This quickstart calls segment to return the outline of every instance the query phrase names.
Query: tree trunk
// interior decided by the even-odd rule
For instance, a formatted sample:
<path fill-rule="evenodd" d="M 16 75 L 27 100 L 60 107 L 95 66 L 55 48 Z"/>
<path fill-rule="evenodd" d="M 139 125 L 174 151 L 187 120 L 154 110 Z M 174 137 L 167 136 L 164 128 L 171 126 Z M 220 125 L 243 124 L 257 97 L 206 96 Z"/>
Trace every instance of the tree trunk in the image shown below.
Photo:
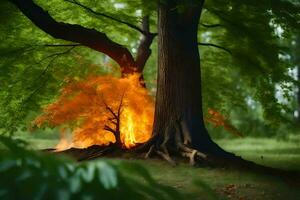
<path fill-rule="evenodd" d="M 213 142 L 208 134 L 204 124 L 202 107 L 201 84 L 200 58 L 198 50 L 197 38 L 198 26 L 200 16 L 203 2 L 198 5 L 187 6 L 183 11 L 179 11 L 176 2 L 171 0 L 159 5 L 158 27 L 158 75 L 155 117 L 153 131 L 154 136 L 152 142 L 154 148 L 169 157 L 169 152 L 178 152 L 178 149 L 185 153 L 191 153 L 195 150 L 219 156 L 223 156 L 232 155 L 224 151 Z"/>
<path fill-rule="evenodd" d="M 300 81 L 300 55 L 299 57 L 300 49 L 300 36 L 297 36 L 296 41 L 296 45 L 294 51 L 294 60 L 295 64 L 297 67 L 297 80 Z M 296 123 L 297 123 L 299 127 L 300 125 L 300 87 L 298 84 L 297 89 L 296 97 L 297 99 L 297 110 Z"/>

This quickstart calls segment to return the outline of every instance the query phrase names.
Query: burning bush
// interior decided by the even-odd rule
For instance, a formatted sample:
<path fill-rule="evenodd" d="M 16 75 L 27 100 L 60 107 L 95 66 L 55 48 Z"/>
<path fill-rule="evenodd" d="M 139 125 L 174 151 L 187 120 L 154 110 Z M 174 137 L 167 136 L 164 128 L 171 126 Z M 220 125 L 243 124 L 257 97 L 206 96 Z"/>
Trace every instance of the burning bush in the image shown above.
<path fill-rule="evenodd" d="M 154 107 L 153 100 L 144 87 L 139 82 L 140 74 L 134 74 L 129 76 L 121 78 L 117 78 L 109 75 L 105 76 L 90 76 L 82 80 L 70 80 L 70 83 L 62 89 L 60 95 L 55 102 L 44 108 L 44 113 L 34 120 L 33 124 L 40 126 L 46 124 L 53 127 L 61 127 L 62 138 L 56 149 L 61 150 L 72 147 L 83 148 L 95 145 L 108 145 L 112 143 L 119 145 L 123 148 L 131 148 L 137 144 L 146 142 L 151 136 L 152 126 L 154 114 Z M 67 130 L 71 130 L 72 136 L 69 141 L 65 135 Z"/>

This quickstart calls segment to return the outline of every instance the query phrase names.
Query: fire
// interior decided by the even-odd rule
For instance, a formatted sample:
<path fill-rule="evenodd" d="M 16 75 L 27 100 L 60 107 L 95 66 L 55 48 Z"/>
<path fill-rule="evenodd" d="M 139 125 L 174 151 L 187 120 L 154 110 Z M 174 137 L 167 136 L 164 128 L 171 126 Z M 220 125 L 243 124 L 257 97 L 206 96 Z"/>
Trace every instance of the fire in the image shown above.
<path fill-rule="evenodd" d="M 154 105 L 152 97 L 148 93 L 146 88 L 142 87 L 139 81 L 140 74 L 134 74 L 127 77 L 121 78 L 117 78 L 109 75 L 105 76 L 90 76 L 83 80 L 70 80 L 69 84 L 63 88 L 60 95 L 55 102 L 44 108 L 44 113 L 34 120 L 33 124 L 38 126 L 47 125 L 54 127 L 61 127 L 61 139 L 55 148 L 59 151 L 73 147 L 80 148 L 85 148 L 94 145 L 108 145 L 112 143 L 117 143 L 118 138 L 123 148 L 131 148 L 140 143 L 146 142 L 151 136 L 152 127 L 154 115 Z M 71 137 L 67 138 L 68 132 L 71 132 Z"/>

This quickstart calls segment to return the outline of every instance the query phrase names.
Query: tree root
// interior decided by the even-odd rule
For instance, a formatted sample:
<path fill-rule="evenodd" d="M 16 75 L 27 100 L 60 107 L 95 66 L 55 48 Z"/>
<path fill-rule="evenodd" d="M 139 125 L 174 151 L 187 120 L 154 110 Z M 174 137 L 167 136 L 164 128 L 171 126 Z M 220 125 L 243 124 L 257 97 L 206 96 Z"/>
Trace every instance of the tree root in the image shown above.
<path fill-rule="evenodd" d="M 157 150 L 156 153 L 168 162 L 173 166 L 177 165 L 176 164 L 176 163 L 170 156 L 167 150 L 163 151 L 165 152 Z"/>
<path fill-rule="evenodd" d="M 142 158 L 141 155 L 146 159 L 157 156 L 165 160 L 173 166 L 177 165 L 177 159 L 179 158 L 188 160 L 190 165 L 194 166 L 201 165 L 216 167 L 236 168 L 245 170 L 249 170 L 277 176 L 282 176 L 283 178 L 290 177 L 300 177 L 299 171 L 291 172 L 264 166 L 243 159 L 239 157 L 224 151 L 219 146 L 212 144 L 212 152 L 202 152 L 201 150 L 193 148 L 187 127 L 183 121 L 177 122 L 169 125 L 163 134 L 155 134 L 147 143 L 138 145 L 132 149 L 121 149 L 121 147 L 115 144 L 112 144 L 108 146 L 92 146 L 85 149 L 79 149 L 73 148 L 60 152 L 54 152 L 56 153 L 69 155 L 79 161 L 89 160 L 107 156 L 112 157 L 121 157 L 128 153 L 130 157 Z"/>
<path fill-rule="evenodd" d="M 169 150 L 165 147 L 161 147 L 160 149 L 156 149 L 154 144 L 149 149 L 147 153 L 145 154 L 144 158 L 147 159 L 156 154 L 164 160 L 165 160 L 173 166 L 175 166 L 178 164 L 177 163 L 174 158 L 179 156 L 183 158 L 188 158 L 189 160 L 190 165 L 193 166 L 197 165 L 199 162 L 200 161 L 204 161 L 207 159 L 207 155 L 201 152 L 186 146 L 182 145 L 180 149 L 177 151 L 175 156 L 171 156 Z"/>
<path fill-rule="evenodd" d="M 167 126 L 163 134 L 155 134 L 148 142 L 144 144 L 140 144 L 136 147 L 132 149 L 123 149 L 117 144 L 112 144 L 108 146 L 93 146 L 83 149 L 72 148 L 56 153 L 68 155 L 74 158 L 79 161 L 90 160 L 95 159 L 99 157 L 109 156 L 109 157 L 113 156 L 122 157 L 127 153 L 134 157 L 140 157 L 142 155 L 147 159 L 153 156 L 157 156 L 165 160 L 173 166 L 177 165 L 176 158 L 187 159 L 192 166 L 199 165 L 220 165 L 222 159 L 217 159 L 213 160 L 213 156 L 192 147 L 190 135 L 189 131 L 185 122 L 180 120 L 177 120 Z"/>
<path fill-rule="evenodd" d="M 154 136 L 154 139 L 147 144 L 151 146 L 145 146 L 149 149 L 146 152 L 145 157 L 143 157 L 147 159 L 155 154 L 165 160 L 173 166 L 177 164 L 174 157 L 188 158 L 190 165 L 194 166 L 200 163 L 207 161 L 208 156 L 204 153 L 196 149 L 192 148 L 190 143 L 191 141 L 186 124 L 182 121 L 180 122 L 176 121 L 176 123 L 170 124 L 162 135 L 163 137 Z"/>

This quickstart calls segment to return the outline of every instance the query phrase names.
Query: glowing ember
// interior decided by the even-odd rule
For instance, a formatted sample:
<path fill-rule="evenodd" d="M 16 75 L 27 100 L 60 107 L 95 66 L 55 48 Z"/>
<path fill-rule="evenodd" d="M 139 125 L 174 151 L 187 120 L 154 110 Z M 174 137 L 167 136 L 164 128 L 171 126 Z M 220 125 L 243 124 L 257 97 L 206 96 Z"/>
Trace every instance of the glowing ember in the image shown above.
<path fill-rule="evenodd" d="M 123 148 L 129 148 L 133 147 L 137 144 L 146 142 L 151 136 L 152 125 L 154 114 L 154 104 L 146 89 L 139 84 L 139 74 L 135 74 L 124 78 L 118 78 L 111 76 L 91 76 L 84 80 L 77 81 L 73 80 L 62 90 L 61 94 L 55 102 L 49 105 L 44 109 L 44 113 L 36 119 L 33 123 L 38 126 L 45 124 L 55 127 L 62 126 L 62 136 L 58 145 L 56 146 L 57 150 L 63 150 L 71 147 L 84 148 L 94 145 L 108 145 L 111 143 L 116 143 L 119 134 L 119 139 Z M 71 138 L 67 139 L 67 130 L 72 130 Z"/>

